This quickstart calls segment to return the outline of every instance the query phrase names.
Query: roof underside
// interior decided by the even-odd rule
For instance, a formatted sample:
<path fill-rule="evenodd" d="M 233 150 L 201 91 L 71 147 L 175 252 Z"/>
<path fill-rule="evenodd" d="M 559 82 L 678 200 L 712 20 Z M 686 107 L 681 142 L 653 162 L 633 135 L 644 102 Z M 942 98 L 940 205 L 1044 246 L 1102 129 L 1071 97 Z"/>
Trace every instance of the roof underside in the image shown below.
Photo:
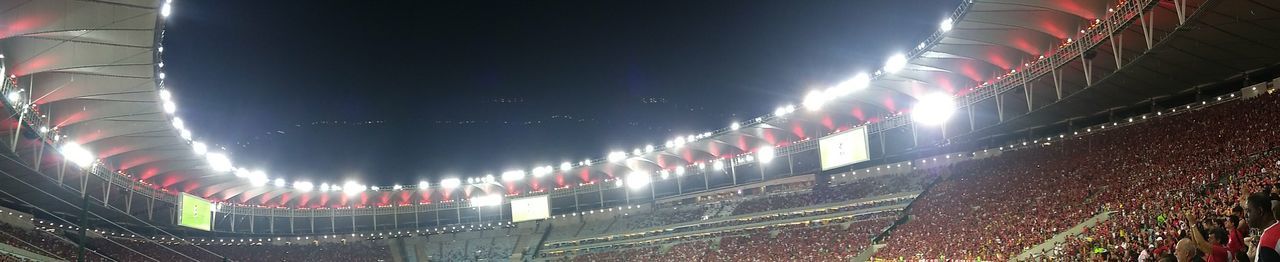
<path fill-rule="evenodd" d="M 192 153 L 190 142 L 180 137 L 160 105 L 157 39 L 164 24 L 157 11 L 163 0 L 109 1 L 84 1 L 64 0 L 30 1 L 0 0 L 0 46 L 9 72 L 30 92 L 33 102 L 65 139 L 83 144 L 101 158 L 104 165 L 161 187 L 215 199 L 254 204 L 300 206 L 374 205 L 393 196 L 418 201 L 433 194 L 422 192 L 367 192 L 358 197 L 348 197 L 337 192 L 298 193 L 286 188 L 250 186 L 246 180 L 210 170 L 204 159 Z M 658 151 L 617 164 L 603 164 L 559 173 L 576 178 L 612 177 L 633 170 L 665 169 L 753 151 L 761 146 L 786 144 L 904 112 L 922 95 L 937 92 L 963 94 L 1053 52 L 1069 38 L 1076 37 L 1095 20 L 1108 16 L 1115 2 L 1100 0 L 1004 0 L 974 2 L 948 33 L 912 58 L 904 71 L 875 78 L 870 87 L 846 99 L 830 102 L 822 112 L 808 112 L 701 140 L 679 148 Z M 1148 49 L 1141 25 L 1131 24 L 1116 37 L 1122 44 L 1117 48 L 1100 44 L 1092 61 L 1092 86 L 1086 81 L 1082 62 L 1068 63 L 1060 69 L 1063 98 L 1059 99 L 1052 78 L 1044 77 L 1030 81 L 1032 95 L 1010 94 L 1010 103 L 1025 103 L 1028 96 L 1033 106 L 996 123 L 961 132 L 961 136 L 977 137 L 1053 123 L 1067 118 L 1139 101 L 1221 79 L 1280 61 L 1280 3 L 1253 1 L 1189 1 L 1188 16 L 1195 16 L 1194 28 L 1180 27 L 1174 2 L 1159 2 L 1148 12 L 1154 17 L 1151 35 L 1165 40 Z M 1119 68 L 1112 54 L 1121 52 Z"/>

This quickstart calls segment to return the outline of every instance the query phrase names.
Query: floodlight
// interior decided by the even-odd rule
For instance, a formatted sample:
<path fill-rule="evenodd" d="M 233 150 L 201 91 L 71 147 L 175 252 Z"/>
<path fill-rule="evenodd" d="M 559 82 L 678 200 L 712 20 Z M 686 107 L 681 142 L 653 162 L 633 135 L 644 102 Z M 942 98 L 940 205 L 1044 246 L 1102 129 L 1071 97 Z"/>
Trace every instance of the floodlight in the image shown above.
<path fill-rule="evenodd" d="M 165 113 L 170 114 L 174 114 L 176 111 L 176 104 L 171 101 L 163 101 L 162 104 L 163 109 Z"/>
<path fill-rule="evenodd" d="M 884 67 L 884 71 L 890 74 L 896 73 L 904 69 L 907 63 L 907 59 L 905 55 L 901 54 L 895 54 L 888 59 Z"/>
<path fill-rule="evenodd" d="M 365 190 L 365 187 L 353 181 L 347 181 L 342 187 L 343 192 L 347 194 L 348 195 L 355 195 Z"/>
<path fill-rule="evenodd" d="M 723 170 L 724 166 L 724 165 L 723 161 L 715 160 L 712 164 L 713 169 L 716 170 Z"/>
<path fill-rule="evenodd" d="M 770 146 L 759 148 L 756 153 L 757 157 L 761 163 L 768 163 L 775 158 L 776 154 L 774 147 Z"/>
<path fill-rule="evenodd" d="M 571 169 L 572 169 L 572 164 L 569 162 L 564 162 L 560 164 L 560 170 L 563 171 L 567 171 Z"/>
<path fill-rule="evenodd" d="M 531 172 L 533 177 L 541 177 L 551 173 L 554 172 L 553 168 L 550 166 L 544 166 L 540 167 L 537 167 L 533 168 Z M 507 181 L 507 175 L 505 172 L 503 175 L 503 179 Z"/>
<path fill-rule="evenodd" d="M 740 129 L 741 126 L 740 125 L 738 122 L 733 122 L 732 124 L 731 122 L 730 129 L 732 130 L 736 130 Z"/>
<path fill-rule="evenodd" d="M 401 190 L 404 188 L 400 185 L 398 184 L 394 184 L 396 185 L 393 185 L 392 189 L 395 190 Z"/>
<path fill-rule="evenodd" d="M 675 173 L 677 176 L 681 176 L 685 174 L 685 168 L 682 166 L 677 166 L 675 169 Z"/>
<path fill-rule="evenodd" d="M 83 147 L 79 144 L 74 142 L 67 142 L 62 145 L 59 150 L 65 159 L 75 164 L 80 167 L 86 167 L 92 164 L 95 159 L 93 153 Z"/>
<path fill-rule="evenodd" d="M 952 18 L 948 18 L 944 20 L 940 23 L 940 28 L 942 32 L 947 32 L 953 29 L 954 23 L 953 19 Z"/>
<path fill-rule="evenodd" d="M 822 106 L 826 103 L 829 98 L 824 92 L 816 90 L 812 90 L 803 98 L 802 104 L 805 108 L 811 111 L 816 111 L 820 110 Z"/>
<path fill-rule="evenodd" d="M 501 177 L 503 181 L 518 181 L 524 179 L 525 171 L 521 170 L 514 170 L 510 171 L 502 172 Z M 541 173 L 540 168 L 535 168 L 534 174 L 538 174 Z"/>
<path fill-rule="evenodd" d="M 172 7 L 170 2 L 167 2 L 163 4 L 161 8 L 160 13 L 163 17 L 167 17 L 171 15 L 172 13 Z"/>
<path fill-rule="evenodd" d="M 207 152 L 207 146 L 202 142 L 197 141 L 192 143 L 192 145 L 194 153 L 198 155 L 205 155 Z"/>
<path fill-rule="evenodd" d="M 167 89 L 161 89 L 157 92 L 159 93 L 159 97 L 164 101 L 168 101 L 171 100 L 172 96 L 171 92 Z"/>
<path fill-rule="evenodd" d="M 912 109 L 911 116 L 917 122 L 927 125 L 938 125 L 946 122 L 955 111 L 955 102 L 951 96 L 941 93 L 933 93 L 922 96 Z"/>
<path fill-rule="evenodd" d="M 418 184 L 418 188 L 419 190 L 423 190 L 429 188 L 429 182 L 424 180 L 425 181 L 420 181 Z"/>
<path fill-rule="evenodd" d="M 185 129 L 184 121 L 180 118 L 176 117 L 174 117 L 171 121 L 172 126 L 176 129 Z"/>
<path fill-rule="evenodd" d="M 647 173 L 641 172 L 631 172 L 626 178 L 626 185 L 630 188 L 634 190 L 643 188 L 646 186 L 648 186 L 651 181 L 651 177 Z"/>
<path fill-rule="evenodd" d="M 232 170 L 233 166 L 230 159 L 224 154 L 219 152 L 206 153 L 206 159 L 209 165 L 214 171 L 221 172 L 228 172 Z"/>
<path fill-rule="evenodd" d="M 456 188 L 461 185 L 461 181 L 457 178 L 448 178 L 441 180 L 441 186 L 445 188 L 446 189 L 452 189 Z"/>
<path fill-rule="evenodd" d="M 871 80 L 870 76 L 866 73 L 858 73 L 851 79 L 841 84 L 849 87 L 850 91 L 854 91 L 863 89 L 867 88 L 870 84 L 870 80 Z"/>
<path fill-rule="evenodd" d="M 286 185 L 286 181 L 282 178 L 276 178 L 274 181 L 273 185 L 277 187 L 283 187 Z"/>
<path fill-rule="evenodd" d="M 245 168 L 236 168 L 233 173 L 237 177 L 246 178 L 250 176 L 252 172 Z"/>

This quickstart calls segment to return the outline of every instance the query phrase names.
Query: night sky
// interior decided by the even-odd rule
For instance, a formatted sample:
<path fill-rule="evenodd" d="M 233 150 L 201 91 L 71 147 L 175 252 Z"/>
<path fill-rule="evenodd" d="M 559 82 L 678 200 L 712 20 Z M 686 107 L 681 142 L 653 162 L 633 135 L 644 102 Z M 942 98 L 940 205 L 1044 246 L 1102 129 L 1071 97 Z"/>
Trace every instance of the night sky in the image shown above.
<path fill-rule="evenodd" d="M 672 137 L 711 130 L 771 112 L 777 106 L 798 102 L 807 91 L 841 82 L 856 73 L 874 71 L 890 53 L 907 51 L 924 38 L 960 3 L 954 0 L 842 1 L 435 1 L 328 1 L 197 0 L 176 2 L 173 16 L 166 22 L 165 53 L 166 84 L 174 91 L 180 114 L 199 140 L 227 148 L 239 166 L 267 170 L 270 176 L 332 183 L 352 179 L 369 184 L 413 184 L 422 179 L 473 176 L 604 156 L 607 152 L 661 144 Z"/>

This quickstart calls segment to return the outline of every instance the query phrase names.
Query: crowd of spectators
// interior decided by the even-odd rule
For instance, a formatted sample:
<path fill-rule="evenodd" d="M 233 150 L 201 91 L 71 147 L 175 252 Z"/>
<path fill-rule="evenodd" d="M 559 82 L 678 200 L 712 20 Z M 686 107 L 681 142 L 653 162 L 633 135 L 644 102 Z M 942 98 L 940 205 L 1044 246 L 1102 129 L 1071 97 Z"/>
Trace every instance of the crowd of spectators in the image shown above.
<path fill-rule="evenodd" d="M 124 238 L 92 238 L 89 245 L 107 256 L 120 261 L 150 261 L 154 260 L 165 261 L 223 261 L 222 257 L 234 261 L 391 261 L 389 247 L 380 241 L 370 241 L 362 240 L 346 242 L 325 242 L 270 244 L 260 243 L 210 244 L 162 244 L 150 241 Z"/>
<path fill-rule="evenodd" d="M 855 256 L 870 244 L 870 239 L 889 225 L 900 215 L 896 211 L 887 213 L 858 217 L 856 221 L 837 220 L 822 222 L 780 225 L 742 230 L 709 237 L 676 243 L 663 252 L 658 246 L 647 246 L 590 253 L 573 257 L 571 261 L 622 261 L 626 260 L 649 261 L 845 261 Z"/>
<path fill-rule="evenodd" d="M 44 256 L 57 259 L 63 259 L 70 260 L 77 257 L 78 245 L 49 231 L 34 229 L 22 228 L 6 224 L 0 224 L 0 242 L 14 247 L 23 249 Z M 103 261 L 102 257 L 89 251 L 89 260 L 96 261 Z"/>
<path fill-rule="evenodd" d="M 29 259 L 17 256 L 12 254 L 6 253 L 0 253 L 0 262 L 22 262 L 37 261 L 35 260 Z"/>
<path fill-rule="evenodd" d="M 704 205 L 699 205 L 691 207 L 678 207 L 670 209 L 658 209 L 652 212 L 638 214 L 627 220 L 626 228 L 631 229 L 637 229 L 668 225 L 678 224 L 706 219 L 706 215 L 708 207 Z"/>
<path fill-rule="evenodd" d="M 1151 259 L 1170 252 L 1180 239 L 1188 238 L 1183 214 L 1192 214 L 1192 221 L 1212 220 L 1218 227 L 1248 193 L 1260 192 L 1276 182 L 1275 175 L 1261 175 L 1264 168 L 1276 170 L 1274 159 L 1251 161 L 1248 157 L 1275 147 L 1280 140 L 1280 99 L 1273 95 L 1264 95 L 1255 99 L 1235 101 L 1115 129 L 1085 131 L 1093 134 L 1040 147 L 1006 153 L 1000 157 L 954 165 L 954 175 L 940 182 L 917 200 L 910 212 L 910 221 L 894 230 L 877 257 L 885 259 L 964 259 L 1007 260 L 1098 214 L 1111 211 L 1110 218 L 1074 237 L 1051 252 L 1037 254 L 1054 260 L 1128 260 Z M 937 241 L 944 239 L 949 243 L 940 246 Z"/>
<path fill-rule="evenodd" d="M 929 170 L 920 170 L 905 174 L 893 175 L 884 175 L 859 179 L 852 182 L 826 187 L 818 187 L 811 190 L 795 191 L 773 194 L 746 200 L 738 204 L 731 215 L 748 214 L 783 209 L 838 202 L 854 200 L 868 197 L 920 190 L 932 180 L 933 176 Z"/>
<path fill-rule="evenodd" d="M 223 257 L 232 261 L 391 261 L 389 247 L 381 242 L 361 240 L 352 242 L 324 243 L 316 242 L 297 244 L 265 244 L 259 243 L 195 244 L 163 243 L 140 239 L 112 237 L 90 237 L 88 243 L 88 261 L 223 261 Z M 62 260 L 76 260 L 79 247 L 76 243 L 57 235 L 57 230 L 28 229 L 0 223 L 0 239 L 5 244 L 33 252 L 40 255 Z M 21 258 L 13 256 L 0 256 L 0 261 L 26 261 Z"/>

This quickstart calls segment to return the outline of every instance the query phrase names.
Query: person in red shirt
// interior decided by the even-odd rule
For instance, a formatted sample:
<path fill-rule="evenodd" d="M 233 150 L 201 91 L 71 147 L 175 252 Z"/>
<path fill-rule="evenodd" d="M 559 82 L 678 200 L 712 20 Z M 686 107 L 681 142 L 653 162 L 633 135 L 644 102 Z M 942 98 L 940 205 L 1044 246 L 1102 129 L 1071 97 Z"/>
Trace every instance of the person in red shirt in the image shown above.
<path fill-rule="evenodd" d="M 1210 262 L 1228 262 L 1232 261 L 1233 254 L 1225 247 L 1228 240 L 1228 235 L 1226 231 L 1220 228 L 1213 229 L 1211 235 L 1213 237 L 1206 241 L 1201 232 L 1203 230 L 1198 223 L 1190 223 L 1191 227 L 1188 231 L 1197 249 L 1205 254 L 1205 261 Z M 1188 213 L 1184 216 L 1188 222 L 1193 221 L 1193 216 Z"/>
<path fill-rule="evenodd" d="M 1228 233 L 1227 248 L 1232 254 L 1238 257 L 1246 251 L 1246 247 L 1244 243 L 1243 234 L 1248 228 L 1240 224 L 1240 218 L 1235 215 L 1230 215 L 1224 222 L 1224 227 Z"/>

